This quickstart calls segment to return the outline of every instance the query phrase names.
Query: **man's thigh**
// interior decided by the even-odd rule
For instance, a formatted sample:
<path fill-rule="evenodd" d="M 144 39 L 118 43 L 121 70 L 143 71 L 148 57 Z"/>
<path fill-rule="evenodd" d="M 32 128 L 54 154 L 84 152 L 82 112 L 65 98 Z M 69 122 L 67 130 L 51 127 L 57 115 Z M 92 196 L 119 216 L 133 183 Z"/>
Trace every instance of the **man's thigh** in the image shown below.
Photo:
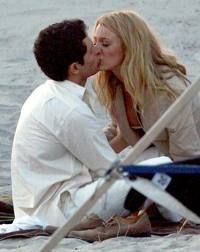
<path fill-rule="evenodd" d="M 94 213 L 98 215 L 103 219 L 107 219 L 114 215 L 123 215 L 127 214 L 127 210 L 125 210 L 124 206 L 124 202 L 129 190 L 130 190 L 130 186 L 128 182 L 124 179 L 120 179 L 115 182 L 105 195 L 102 196 L 90 210 L 89 213 Z M 75 206 L 76 204 L 77 209 L 82 206 L 85 201 L 89 199 L 98 188 L 101 184 L 103 182 L 102 179 L 98 179 L 98 180 L 85 186 L 78 189 L 74 195 L 73 199 Z"/>

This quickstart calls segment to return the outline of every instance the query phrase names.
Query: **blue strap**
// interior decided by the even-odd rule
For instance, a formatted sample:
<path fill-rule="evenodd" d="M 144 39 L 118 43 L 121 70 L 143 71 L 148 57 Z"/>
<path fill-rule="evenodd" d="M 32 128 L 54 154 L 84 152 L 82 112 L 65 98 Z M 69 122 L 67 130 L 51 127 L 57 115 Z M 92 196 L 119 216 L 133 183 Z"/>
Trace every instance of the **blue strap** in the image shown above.
<path fill-rule="evenodd" d="M 149 174 L 161 173 L 174 174 L 200 174 L 200 165 L 182 164 L 173 164 L 172 162 L 172 164 L 152 165 L 122 165 L 119 169 L 120 172 L 125 173 L 129 173 L 130 175 Z"/>

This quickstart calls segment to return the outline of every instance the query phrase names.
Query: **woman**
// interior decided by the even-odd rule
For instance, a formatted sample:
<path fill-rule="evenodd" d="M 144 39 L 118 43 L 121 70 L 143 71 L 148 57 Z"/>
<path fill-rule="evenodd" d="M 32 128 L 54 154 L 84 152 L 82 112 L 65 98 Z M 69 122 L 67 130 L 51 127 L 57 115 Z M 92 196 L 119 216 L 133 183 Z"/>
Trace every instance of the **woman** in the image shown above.
<path fill-rule="evenodd" d="M 106 14 L 97 19 L 95 27 L 94 38 L 94 43 L 101 48 L 101 58 L 100 71 L 97 75 L 96 82 L 96 91 L 101 101 L 106 107 L 110 113 L 116 126 L 117 132 L 116 136 L 111 139 L 111 144 L 116 151 L 119 152 L 128 145 L 134 145 L 141 137 L 146 132 L 174 101 L 187 87 L 190 84 L 186 75 L 186 70 L 184 66 L 178 62 L 176 56 L 164 47 L 146 22 L 137 14 L 131 11 L 119 11 Z M 163 153 L 175 161 L 190 158 L 196 156 L 200 156 L 200 129 L 199 125 L 200 113 L 200 105 L 198 100 L 197 103 L 189 104 L 159 136 L 154 142 L 154 145 Z"/>

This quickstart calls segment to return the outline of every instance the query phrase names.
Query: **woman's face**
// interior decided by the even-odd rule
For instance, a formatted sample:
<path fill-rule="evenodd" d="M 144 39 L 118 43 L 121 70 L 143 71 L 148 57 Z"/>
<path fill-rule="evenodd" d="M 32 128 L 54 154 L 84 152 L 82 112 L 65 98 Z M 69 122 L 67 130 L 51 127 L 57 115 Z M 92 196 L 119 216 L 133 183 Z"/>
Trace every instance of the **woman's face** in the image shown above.
<path fill-rule="evenodd" d="M 118 69 L 122 62 L 124 57 L 124 52 L 123 50 L 121 41 L 119 37 L 113 32 L 108 29 L 104 26 L 99 24 L 96 28 L 94 35 L 94 44 L 100 48 L 100 70 L 107 70 L 114 71 Z"/>

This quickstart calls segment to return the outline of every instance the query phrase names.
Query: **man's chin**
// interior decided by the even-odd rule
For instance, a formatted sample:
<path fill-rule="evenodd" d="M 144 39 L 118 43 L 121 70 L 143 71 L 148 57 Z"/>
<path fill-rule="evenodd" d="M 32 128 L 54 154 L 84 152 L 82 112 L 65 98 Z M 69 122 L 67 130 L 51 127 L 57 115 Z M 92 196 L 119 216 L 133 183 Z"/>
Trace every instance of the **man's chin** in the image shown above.
<path fill-rule="evenodd" d="M 106 71 L 107 70 L 106 66 L 102 65 L 99 65 L 99 71 Z"/>
<path fill-rule="evenodd" d="M 102 67 L 104 66 L 102 66 L 99 64 L 98 64 L 95 69 L 94 69 L 92 74 L 90 75 L 95 75 L 97 73 L 102 70 L 106 70 Z"/>
<path fill-rule="evenodd" d="M 92 73 L 91 71 L 90 76 L 92 76 L 99 72 L 99 68 L 97 69 L 95 69 Z"/>

